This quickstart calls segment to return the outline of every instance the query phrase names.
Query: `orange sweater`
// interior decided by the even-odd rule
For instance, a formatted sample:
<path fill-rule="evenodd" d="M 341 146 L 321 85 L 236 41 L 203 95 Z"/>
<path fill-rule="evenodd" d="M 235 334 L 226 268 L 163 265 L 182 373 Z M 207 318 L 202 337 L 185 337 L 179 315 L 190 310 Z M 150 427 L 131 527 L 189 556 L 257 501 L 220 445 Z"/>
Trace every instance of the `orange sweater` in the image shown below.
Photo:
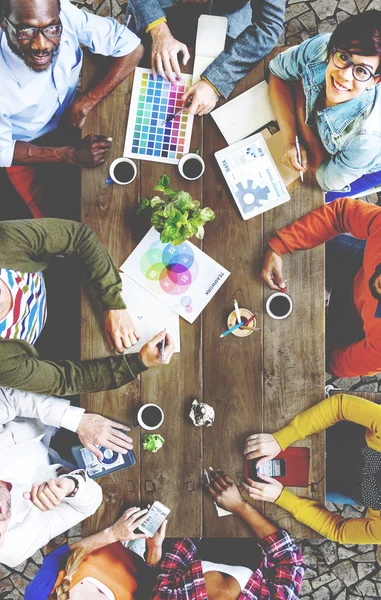
<path fill-rule="evenodd" d="M 78 583 L 86 577 L 92 577 L 98 580 L 109 588 L 113 593 L 116 600 L 133 600 L 134 594 L 137 588 L 137 556 L 131 551 L 125 548 L 119 541 L 93 552 L 84 559 L 73 576 L 71 584 L 71 589 Z M 61 571 L 58 576 L 54 589 L 61 583 L 65 571 Z"/>
<path fill-rule="evenodd" d="M 376 315 L 380 302 L 372 296 L 369 287 L 369 281 L 377 266 L 381 264 L 381 208 L 361 201 L 348 198 L 342 198 L 312 211 L 300 219 L 278 231 L 274 237 L 268 242 L 269 246 L 279 255 L 298 250 L 313 248 L 329 240 L 342 233 L 350 233 L 356 238 L 366 240 L 366 244 L 363 265 L 357 274 L 354 281 L 354 304 L 362 319 L 365 333 L 364 339 L 345 348 L 339 348 L 332 354 L 331 367 L 332 373 L 341 377 L 352 377 L 360 375 L 371 375 L 381 371 L 381 309 Z"/>

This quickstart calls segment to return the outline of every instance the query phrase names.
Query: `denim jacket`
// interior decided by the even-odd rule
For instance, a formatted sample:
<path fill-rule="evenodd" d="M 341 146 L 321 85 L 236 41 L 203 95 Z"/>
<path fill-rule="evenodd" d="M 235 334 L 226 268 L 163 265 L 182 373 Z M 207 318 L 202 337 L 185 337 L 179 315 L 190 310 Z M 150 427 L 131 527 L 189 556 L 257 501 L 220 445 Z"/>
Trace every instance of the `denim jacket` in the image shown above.
<path fill-rule="evenodd" d="M 248 18 L 242 19 L 242 26 L 237 36 L 237 24 L 234 33 L 228 29 L 228 33 L 234 40 L 231 46 L 222 52 L 204 72 L 203 76 L 208 79 L 223 97 L 227 98 L 241 79 L 263 58 L 273 49 L 283 30 L 285 0 L 251 0 L 251 9 L 246 12 L 245 8 L 250 9 L 249 0 L 208 0 L 208 10 L 210 14 L 226 14 L 230 22 L 237 12 L 242 10 L 242 17 L 248 13 Z M 165 9 L 181 4 L 183 0 L 129 0 L 127 11 L 134 19 L 138 34 L 151 23 L 165 16 Z M 229 8 L 227 13 L 225 7 Z"/>
<path fill-rule="evenodd" d="M 323 145 L 331 156 L 329 160 L 319 165 L 316 175 L 319 184 L 323 190 L 341 190 L 363 175 L 381 170 L 381 85 L 377 85 L 369 90 L 365 90 L 357 97 L 332 107 L 328 107 L 321 110 L 314 110 L 320 92 L 325 90 L 325 76 L 327 61 L 327 51 L 330 34 L 321 34 L 305 42 L 282 53 L 270 62 L 270 71 L 280 79 L 288 81 L 302 81 L 306 102 L 306 123 L 312 127 L 316 127 Z"/>

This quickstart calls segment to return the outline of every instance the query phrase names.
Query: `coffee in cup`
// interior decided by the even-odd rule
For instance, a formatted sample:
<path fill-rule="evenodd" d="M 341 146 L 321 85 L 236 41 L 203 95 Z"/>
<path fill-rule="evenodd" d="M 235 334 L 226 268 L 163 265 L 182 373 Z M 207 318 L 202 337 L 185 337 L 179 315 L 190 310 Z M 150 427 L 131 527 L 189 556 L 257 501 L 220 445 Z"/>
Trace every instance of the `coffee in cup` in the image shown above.
<path fill-rule="evenodd" d="M 286 294 L 282 292 L 278 292 L 273 294 L 267 299 L 266 306 L 266 310 L 269 315 L 273 318 L 279 320 L 283 319 L 289 316 L 292 311 L 293 306 L 291 298 Z"/>
<path fill-rule="evenodd" d="M 178 168 L 180 173 L 185 179 L 190 180 L 195 180 L 199 178 L 204 172 L 205 168 L 205 164 L 201 156 L 195 153 L 188 153 L 183 155 L 178 164 Z"/>
<path fill-rule="evenodd" d="M 147 430 L 153 430 L 159 428 L 162 424 L 164 420 L 164 414 L 162 409 L 157 404 L 149 403 L 142 406 L 139 410 L 137 416 L 137 421 L 134 425 L 139 425 L 143 428 Z"/>
<path fill-rule="evenodd" d="M 114 160 L 111 164 L 109 170 L 110 180 L 107 180 L 107 182 L 114 183 L 121 185 L 126 185 L 132 182 L 135 178 L 137 173 L 137 169 L 135 163 L 128 158 L 122 157 Z"/>

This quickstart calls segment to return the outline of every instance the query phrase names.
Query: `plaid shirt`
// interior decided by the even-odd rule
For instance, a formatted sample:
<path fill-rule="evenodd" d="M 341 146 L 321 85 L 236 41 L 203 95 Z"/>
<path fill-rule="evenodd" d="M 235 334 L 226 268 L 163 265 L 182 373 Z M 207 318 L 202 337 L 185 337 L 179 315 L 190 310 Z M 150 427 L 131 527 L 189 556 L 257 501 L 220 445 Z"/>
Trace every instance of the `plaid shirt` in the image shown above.
<path fill-rule="evenodd" d="M 245 588 L 240 595 L 238 600 L 297 600 L 304 572 L 303 558 L 290 535 L 286 531 L 280 530 L 257 543 L 264 553 L 261 563 L 250 578 Z M 174 543 L 173 547 L 165 556 L 160 566 L 161 573 L 158 575 L 156 585 L 152 593 L 151 600 L 208 600 L 201 560 L 194 560 L 196 546 L 188 537 Z"/>

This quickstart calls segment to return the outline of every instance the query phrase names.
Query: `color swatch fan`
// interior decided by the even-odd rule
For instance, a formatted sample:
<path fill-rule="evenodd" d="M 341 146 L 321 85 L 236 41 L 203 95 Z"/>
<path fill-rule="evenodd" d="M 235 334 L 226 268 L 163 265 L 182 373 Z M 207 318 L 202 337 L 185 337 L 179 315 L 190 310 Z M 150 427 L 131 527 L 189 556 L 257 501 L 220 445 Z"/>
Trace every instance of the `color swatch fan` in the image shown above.
<path fill-rule="evenodd" d="M 183 81 L 173 85 L 159 76 L 155 82 L 152 76 L 152 70 L 136 67 L 135 72 L 123 156 L 132 158 L 149 160 L 159 162 L 177 164 L 180 158 L 189 151 L 194 116 L 184 111 L 168 123 L 164 123 L 169 117 L 182 108 L 183 104 L 181 98 L 185 91 L 191 86 L 192 76 L 183 74 Z"/>

